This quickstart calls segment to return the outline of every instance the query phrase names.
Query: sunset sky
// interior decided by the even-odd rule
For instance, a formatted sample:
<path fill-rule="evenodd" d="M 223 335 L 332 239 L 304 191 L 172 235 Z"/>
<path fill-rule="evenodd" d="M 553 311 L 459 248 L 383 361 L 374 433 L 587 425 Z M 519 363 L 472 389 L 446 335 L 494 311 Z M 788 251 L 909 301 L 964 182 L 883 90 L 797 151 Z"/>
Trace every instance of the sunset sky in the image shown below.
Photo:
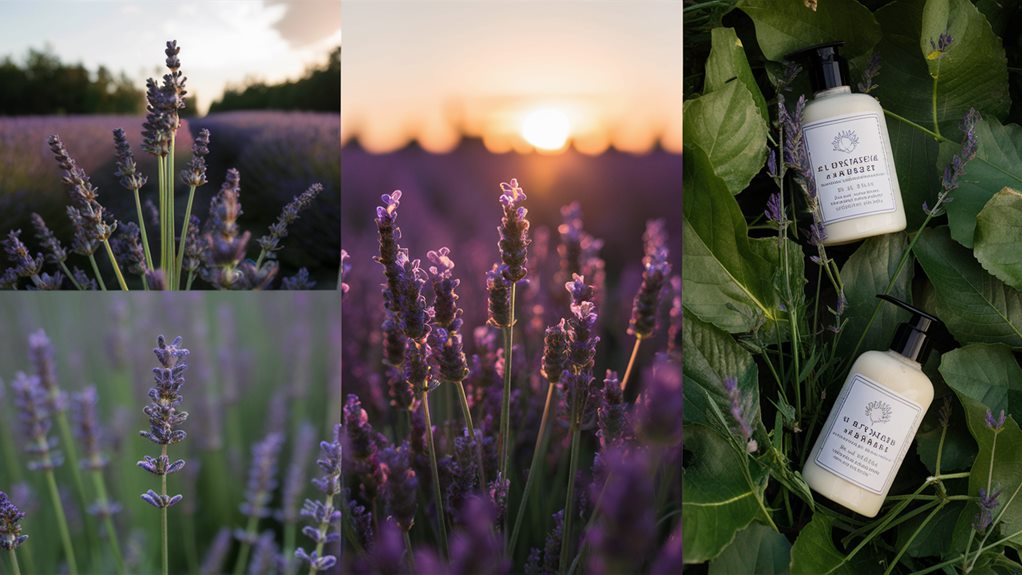
<path fill-rule="evenodd" d="M 41 49 L 48 46 L 66 63 L 82 63 L 93 71 L 101 64 L 115 72 L 125 72 L 143 88 L 145 77 L 164 74 L 162 51 L 167 40 L 176 39 L 181 47 L 182 67 L 198 100 L 198 108 L 201 112 L 231 84 L 239 85 L 247 78 L 257 78 L 271 82 L 300 77 L 307 67 L 322 65 L 330 49 L 340 44 L 340 2 L 335 0 L 0 0 L 0 22 L 4 23 L 0 37 L 0 57 L 11 56 L 19 63 L 30 48 Z"/>
<path fill-rule="evenodd" d="M 540 144 L 555 150 L 566 134 L 576 148 L 587 153 L 600 153 L 609 146 L 644 153 L 660 138 L 667 149 L 681 150 L 681 58 L 682 2 L 673 0 L 343 0 L 342 141 L 356 134 L 367 150 L 380 152 L 395 149 L 415 138 L 430 151 L 447 151 L 457 144 L 460 133 L 482 137 L 491 151 L 528 151 Z"/>

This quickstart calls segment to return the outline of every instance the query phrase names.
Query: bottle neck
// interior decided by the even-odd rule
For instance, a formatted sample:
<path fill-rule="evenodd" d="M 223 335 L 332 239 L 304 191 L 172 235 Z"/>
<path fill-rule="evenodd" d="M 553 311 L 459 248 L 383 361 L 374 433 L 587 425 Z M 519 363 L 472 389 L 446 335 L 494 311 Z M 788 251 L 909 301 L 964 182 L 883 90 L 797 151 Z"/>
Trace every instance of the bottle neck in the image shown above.
<path fill-rule="evenodd" d="M 847 94 L 851 93 L 851 88 L 848 86 L 839 86 L 821 91 L 814 93 L 814 99 L 822 99 L 843 94 Z"/>
<path fill-rule="evenodd" d="M 906 356 L 899 352 L 892 349 L 888 349 L 886 353 L 891 357 L 897 360 L 907 366 L 912 367 L 916 369 L 923 369 L 920 363 Z"/>

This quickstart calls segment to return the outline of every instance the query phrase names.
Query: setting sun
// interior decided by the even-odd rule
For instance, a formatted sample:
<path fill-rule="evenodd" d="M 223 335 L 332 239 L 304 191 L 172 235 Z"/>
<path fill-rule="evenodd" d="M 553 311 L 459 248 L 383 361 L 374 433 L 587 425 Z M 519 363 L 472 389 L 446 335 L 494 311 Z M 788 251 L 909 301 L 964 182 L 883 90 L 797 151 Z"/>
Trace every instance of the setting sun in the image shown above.
<path fill-rule="evenodd" d="M 566 146 L 570 130 L 570 126 L 567 116 L 561 111 L 553 109 L 540 109 L 532 112 L 527 115 L 522 123 L 521 132 L 523 138 L 530 144 L 536 148 L 545 151 L 554 151 L 561 150 Z"/>

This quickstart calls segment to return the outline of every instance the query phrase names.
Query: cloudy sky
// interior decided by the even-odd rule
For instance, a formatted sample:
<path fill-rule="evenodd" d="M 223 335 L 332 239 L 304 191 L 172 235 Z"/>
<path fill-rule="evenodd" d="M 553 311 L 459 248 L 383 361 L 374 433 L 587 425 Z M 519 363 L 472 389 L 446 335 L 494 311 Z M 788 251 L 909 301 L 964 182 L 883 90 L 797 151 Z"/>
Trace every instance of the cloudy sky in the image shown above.
<path fill-rule="evenodd" d="M 523 126 L 539 110 L 566 124 L 575 147 L 597 154 L 609 145 L 642 152 L 659 140 L 672 151 L 681 149 L 681 56 L 682 2 L 671 0 L 343 0 L 344 48 L 342 63 L 342 139 L 356 135 L 369 150 L 386 151 L 416 138 L 428 149 L 441 152 L 455 145 L 461 133 L 483 137 L 490 149 L 528 151 Z"/>
<path fill-rule="evenodd" d="M 181 47 L 182 68 L 198 98 L 198 108 L 203 110 L 231 84 L 236 85 L 251 77 L 271 82 L 299 77 L 307 67 L 322 65 L 330 49 L 340 44 L 340 1 L 334 0 L 0 0 L 0 22 L 4 23 L 0 37 L 0 57 L 11 56 L 19 62 L 30 48 L 41 49 L 48 47 L 65 62 L 82 62 L 90 70 L 102 65 L 116 72 L 124 71 L 142 87 L 146 77 L 162 74 L 163 48 L 166 40 L 176 39 Z"/>

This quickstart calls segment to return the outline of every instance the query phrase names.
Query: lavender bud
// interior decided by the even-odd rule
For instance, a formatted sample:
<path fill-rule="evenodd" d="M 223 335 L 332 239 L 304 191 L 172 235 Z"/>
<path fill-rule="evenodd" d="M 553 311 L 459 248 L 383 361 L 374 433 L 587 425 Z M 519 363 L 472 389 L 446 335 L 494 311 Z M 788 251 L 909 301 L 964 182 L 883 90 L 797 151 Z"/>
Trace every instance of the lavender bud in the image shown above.
<path fill-rule="evenodd" d="M 205 265 L 202 269 L 202 276 L 205 281 L 221 289 L 230 289 L 237 286 L 243 278 L 243 274 L 237 268 L 244 258 L 250 236 L 249 232 L 242 233 L 237 223 L 242 211 L 240 200 L 240 173 L 232 168 L 227 173 L 225 181 L 219 192 L 211 201 L 209 215 L 203 235 L 206 243 Z"/>
<path fill-rule="evenodd" d="M 67 257 L 67 252 L 63 246 L 53 233 L 47 226 L 45 222 L 39 214 L 32 212 L 31 217 L 37 240 L 44 249 L 45 261 L 51 264 L 58 265 L 66 261 Z"/>
<path fill-rule="evenodd" d="M 568 367 L 568 331 L 566 320 L 562 318 L 559 323 L 548 327 L 545 331 L 541 373 L 552 384 L 556 384 L 559 380 L 561 373 Z"/>
<path fill-rule="evenodd" d="M 877 88 L 875 81 L 881 67 L 879 52 L 874 51 L 871 55 L 863 74 L 862 79 L 858 84 L 859 92 L 868 94 Z"/>
<path fill-rule="evenodd" d="M 410 468 L 409 448 L 407 442 L 397 448 L 389 447 L 380 452 L 380 462 L 383 478 L 382 492 L 388 514 L 403 530 L 408 531 L 412 528 L 417 504 L 418 479 L 414 470 Z"/>
<path fill-rule="evenodd" d="M 2 243 L 6 254 L 13 266 L 14 273 L 23 278 L 30 278 L 34 276 L 38 276 L 42 269 L 44 258 L 43 254 L 38 254 L 33 258 L 24 244 L 20 240 L 20 230 L 13 230 L 8 233 L 8 237 Z"/>
<path fill-rule="evenodd" d="M 277 485 L 276 472 L 279 453 L 283 443 L 283 435 L 275 433 L 269 433 L 263 440 L 252 447 L 252 460 L 245 495 L 245 500 L 240 507 L 241 513 L 249 517 L 258 519 L 269 516 L 268 504 Z"/>
<path fill-rule="evenodd" d="M 107 463 L 107 458 L 103 455 L 101 445 L 103 440 L 102 431 L 99 424 L 96 410 L 98 395 L 94 386 L 88 386 L 82 391 L 72 395 L 72 411 L 77 433 L 83 447 L 82 451 L 84 456 L 80 463 L 81 467 L 85 469 L 102 469 Z"/>
<path fill-rule="evenodd" d="M 257 242 L 269 258 L 275 257 L 275 252 L 281 250 L 280 241 L 288 235 L 288 226 L 298 219 L 301 212 L 307 208 L 324 189 L 322 184 L 314 183 L 307 190 L 292 199 L 283 209 L 276 222 L 270 226 L 268 234 L 258 239 Z"/>
<path fill-rule="evenodd" d="M 498 243 L 502 262 L 507 268 L 508 279 L 512 282 L 516 282 L 526 277 L 527 247 L 531 243 L 528 237 L 529 222 L 526 218 L 527 210 L 518 204 L 528 198 L 518 183 L 517 179 L 513 179 L 508 183 L 501 182 L 500 186 L 503 193 L 499 199 L 503 209 L 501 224 L 498 228 L 500 239 Z"/>
<path fill-rule="evenodd" d="M 500 265 L 494 264 L 490 271 L 486 272 L 486 284 L 488 295 L 488 324 L 497 327 L 511 327 L 510 295 L 511 282 L 508 277 L 509 269 L 506 265 Z"/>
<path fill-rule="evenodd" d="M 318 527 L 314 541 L 334 542 L 340 535 L 329 531 L 340 518 L 340 511 L 333 508 L 333 499 L 341 490 L 340 478 L 342 457 L 342 425 L 337 425 L 334 429 L 334 440 L 330 442 L 321 442 L 321 458 L 316 461 L 324 475 L 312 481 L 324 494 L 324 502 L 306 499 L 301 514 L 311 518 L 314 524 Z M 296 557 L 310 564 L 310 572 L 326 571 L 336 564 L 336 558 L 331 555 L 320 555 L 315 551 L 308 553 L 300 547 L 295 552 Z M 346 420 L 345 427 L 349 427 L 347 420 L 348 406 L 346 406 Z"/>
<path fill-rule="evenodd" d="M 278 549 L 274 539 L 275 536 L 273 530 L 267 530 L 262 533 L 255 544 L 251 563 L 248 568 L 248 575 L 272 575 L 278 572 L 277 567 Z"/>
<path fill-rule="evenodd" d="M 455 265 L 453 261 L 449 256 L 450 250 L 445 246 L 436 251 L 429 251 L 426 258 L 434 264 L 428 268 L 432 283 L 435 299 L 433 309 L 433 321 L 434 325 L 447 329 L 457 330 L 460 326 L 461 322 L 459 318 L 462 312 L 457 306 L 458 296 L 455 292 L 461 281 L 452 277 L 452 271 Z"/>
<path fill-rule="evenodd" d="M 783 215 L 780 203 L 780 193 L 775 191 L 768 199 L 766 207 L 764 211 L 767 220 L 775 224 L 781 224 L 783 220 Z"/>
<path fill-rule="evenodd" d="M 182 259 L 182 267 L 183 271 L 189 274 L 193 274 L 198 271 L 205 257 L 205 251 L 206 245 L 200 239 L 200 221 L 198 217 L 193 215 L 190 218 L 186 234 L 184 255 Z"/>
<path fill-rule="evenodd" d="M 1000 489 L 994 489 L 992 493 L 988 493 L 985 488 L 980 487 L 978 494 L 978 503 L 980 510 L 974 519 L 973 526 L 976 531 L 982 534 L 993 524 L 993 513 L 999 506 L 999 501 Z"/>
<path fill-rule="evenodd" d="M 316 282 L 310 278 L 308 270 L 302 266 L 294 276 L 286 277 L 282 279 L 282 287 L 286 290 L 310 290 L 315 288 Z"/>
<path fill-rule="evenodd" d="M 134 275 L 144 276 L 147 271 L 147 267 L 144 250 L 140 240 L 140 231 L 136 223 L 130 222 L 120 227 L 121 233 L 111 241 L 111 246 L 116 256 L 127 273 Z"/>
<path fill-rule="evenodd" d="M 738 427 L 743 439 L 747 444 L 747 448 L 751 451 L 755 451 L 757 446 L 755 440 L 751 439 L 752 435 L 752 429 L 744 413 L 743 402 L 738 387 L 738 383 L 736 378 L 732 376 L 724 377 L 723 383 L 724 389 L 728 394 L 730 402 L 730 411 L 731 415 Z"/>
<path fill-rule="evenodd" d="M 223 567 L 230 549 L 231 543 L 231 531 L 227 528 L 221 528 L 214 539 L 200 567 L 200 573 L 203 575 L 218 575 L 223 573 Z"/>
<path fill-rule="evenodd" d="M 137 172 L 137 168 L 130 147 L 123 129 L 118 128 L 113 131 L 115 146 L 116 165 L 115 174 L 119 179 L 120 184 L 126 189 L 136 191 L 143 187 L 147 181 L 147 177 Z"/>
<path fill-rule="evenodd" d="M 0 549 L 9 550 L 13 551 L 22 545 L 29 535 L 22 535 L 20 521 L 25 516 L 11 500 L 6 493 L 0 490 Z"/>
<path fill-rule="evenodd" d="M 10 385 L 14 403 L 21 421 L 25 452 L 35 459 L 29 460 L 28 467 L 33 470 L 53 469 L 64 462 L 60 452 L 56 450 L 57 440 L 48 436 L 52 426 L 52 412 L 46 391 L 41 384 L 39 376 L 28 376 L 19 371 Z"/>
<path fill-rule="evenodd" d="M 985 415 L 985 422 L 987 427 L 996 433 L 1000 432 L 1003 428 L 1006 421 L 1006 415 L 1003 409 L 1000 412 L 998 417 L 994 417 L 992 411 L 988 408 Z"/>
<path fill-rule="evenodd" d="M 147 393 L 152 402 L 143 410 L 149 419 L 150 431 L 141 431 L 140 435 L 158 445 L 168 445 L 181 442 L 187 434 L 182 430 L 174 429 L 187 419 L 189 413 L 176 409 L 182 400 L 180 390 L 184 383 L 184 372 L 188 366 L 186 359 L 190 351 L 181 347 L 182 337 L 177 337 L 168 346 L 162 334 L 157 341 L 158 347 L 153 350 L 161 366 L 153 369 L 155 384 Z"/>
<path fill-rule="evenodd" d="M 202 128 L 193 142 L 192 153 L 192 157 L 188 165 L 180 173 L 181 180 L 184 185 L 194 187 L 198 187 L 207 183 L 205 157 L 209 152 L 208 146 L 210 139 L 210 133 L 208 129 Z"/>
<path fill-rule="evenodd" d="M 292 523 L 298 520 L 298 501 L 306 483 L 307 476 L 306 471 L 312 455 L 312 449 L 315 445 L 315 429 L 307 422 L 303 422 L 300 426 L 297 436 L 294 442 L 291 460 L 283 486 L 281 502 L 282 506 L 278 514 L 278 519 L 287 523 Z"/>
<path fill-rule="evenodd" d="M 439 365 L 440 379 L 445 382 L 461 382 L 466 378 L 469 372 L 465 355 L 463 351 L 462 337 L 460 333 L 456 331 L 449 332 L 443 328 L 438 327 L 430 333 L 430 344 L 433 351 L 434 364 Z"/>
<path fill-rule="evenodd" d="M 54 362 L 54 354 L 52 345 L 44 330 L 40 329 L 30 334 L 28 342 L 30 357 L 35 372 L 38 376 L 40 384 L 46 393 L 47 408 L 53 413 L 61 412 L 66 409 L 66 399 L 58 384 Z"/>
<path fill-rule="evenodd" d="M 671 269 L 670 264 L 666 261 L 667 255 L 666 249 L 659 249 L 656 253 L 647 256 L 641 284 L 639 291 L 634 298 L 632 314 L 627 332 L 640 340 L 652 336 L 656 327 L 656 316 L 659 306 L 660 293 Z"/>
<path fill-rule="evenodd" d="M 603 385 L 601 401 L 597 411 L 598 430 L 597 434 L 602 448 L 616 444 L 630 435 L 630 425 L 628 409 L 623 397 L 623 393 L 617 373 L 611 370 L 607 370 Z"/>

